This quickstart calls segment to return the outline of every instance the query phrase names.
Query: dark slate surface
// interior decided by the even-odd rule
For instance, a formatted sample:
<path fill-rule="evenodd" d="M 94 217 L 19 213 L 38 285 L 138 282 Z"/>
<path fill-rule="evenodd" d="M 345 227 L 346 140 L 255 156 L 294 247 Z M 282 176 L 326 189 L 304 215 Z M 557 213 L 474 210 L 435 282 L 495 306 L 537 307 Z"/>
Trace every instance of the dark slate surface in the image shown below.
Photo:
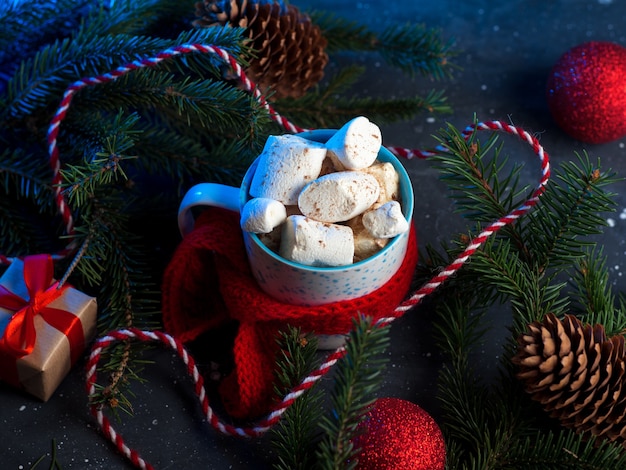
<path fill-rule="evenodd" d="M 455 62 L 463 68 L 452 80 L 433 82 L 421 78 L 411 79 L 386 66 L 380 57 L 370 54 L 352 54 L 338 59 L 363 64 L 368 70 L 354 91 L 367 95 L 388 97 L 424 94 L 432 88 L 444 89 L 454 110 L 453 115 L 433 117 L 422 115 L 410 122 L 382 127 L 385 144 L 413 148 L 428 148 L 435 144 L 431 135 L 449 122 L 462 129 L 474 119 L 509 121 L 539 135 L 554 164 L 574 158 L 574 153 L 587 150 L 593 158 L 601 157 L 604 165 L 626 174 L 624 139 L 602 145 L 585 145 L 565 135 L 551 120 L 544 97 L 545 80 L 553 63 L 570 47 L 589 40 L 609 40 L 626 46 L 623 27 L 626 17 L 626 5 L 612 0 L 495 1 L 445 0 L 434 2 L 400 1 L 393 2 L 316 0 L 293 2 L 303 8 L 330 10 L 376 29 L 412 21 L 440 28 L 444 37 L 455 37 L 460 53 Z M 146 384 L 132 387 L 136 394 L 134 418 L 124 416 L 114 423 L 131 447 L 135 447 L 158 469 L 197 468 L 226 469 L 270 468 L 271 453 L 265 440 L 244 440 L 221 436 L 204 422 L 182 365 L 170 353 L 157 350 L 147 354 L 157 362 L 145 368 Z M 53 441 L 57 447 L 57 458 L 63 468 L 94 469 L 132 468 L 101 435 L 87 410 L 83 361 L 69 375 L 49 402 L 43 403 L 0 385 L 0 428 L 3 436 L 2 469 L 28 469 L 42 456 L 46 457 L 37 468 L 48 468 Z M 420 309 L 395 322 L 392 328 L 392 346 L 388 352 L 390 361 L 379 395 L 398 397 L 413 401 L 437 417 L 437 403 L 434 397 L 439 360 L 431 339 L 429 313 Z M 415 217 L 421 245 L 445 240 L 465 225 L 454 213 L 444 189 L 426 160 L 405 161 L 416 191 Z M 602 238 L 611 271 L 611 283 L 623 289 L 626 222 L 626 202 L 621 183 L 613 188 L 617 193 L 618 209 Z M 487 380 L 493 372 L 506 330 L 507 312 L 495 312 L 487 342 L 476 359 Z M 503 137 L 512 160 L 527 163 L 523 176 L 533 185 L 539 174 L 536 160 L 529 148 L 508 137 Z"/>

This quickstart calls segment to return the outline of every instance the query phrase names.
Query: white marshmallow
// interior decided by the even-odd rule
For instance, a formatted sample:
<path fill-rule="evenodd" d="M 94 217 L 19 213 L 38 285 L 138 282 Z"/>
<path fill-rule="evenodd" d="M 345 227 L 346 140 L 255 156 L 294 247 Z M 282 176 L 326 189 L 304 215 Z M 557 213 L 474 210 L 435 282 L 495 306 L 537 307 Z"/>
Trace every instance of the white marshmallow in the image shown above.
<path fill-rule="evenodd" d="M 369 121 L 366 117 L 361 116 L 351 120 L 339 129 L 326 143 L 329 157 L 333 160 L 337 168 L 345 168 L 348 170 L 359 170 L 370 166 L 376 159 L 382 143 L 382 137 L 381 132 L 377 125 Z"/>
<path fill-rule="evenodd" d="M 400 204 L 396 201 L 391 201 L 377 208 L 363 214 L 362 222 L 364 226 L 373 237 L 378 238 L 391 238 L 408 230 L 409 226 L 407 221 L 402 213 Z"/>
<path fill-rule="evenodd" d="M 340 225 L 319 222 L 300 215 L 289 216 L 283 225 L 281 242 L 279 254 L 283 257 L 292 261 L 311 266 L 340 266 L 352 264 L 354 251 L 354 246 L 352 230 L 348 227 Z"/>
<path fill-rule="evenodd" d="M 276 200 L 267 198 L 252 198 L 242 207 L 240 223 L 242 229 L 247 232 L 258 233 L 269 233 L 276 227 L 284 222 L 287 217 L 286 208 L 282 203 Z"/>
<path fill-rule="evenodd" d="M 298 194 L 306 184 L 318 177 L 322 167 L 322 163 L 326 156 L 326 149 L 324 145 L 317 142 L 310 141 L 298 136 L 286 134 L 278 136 L 269 136 L 259 159 L 258 165 L 252 180 L 250 188 L 250 194 L 255 197 L 260 197 L 274 199 L 286 205 L 293 205 L 297 203 Z"/>
<path fill-rule="evenodd" d="M 387 162 L 375 163 L 369 167 L 361 170 L 375 177 L 381 189 L 377 203 L 383 204 L 392 200 L 399 200 L 400 196 L 399 176 L 392 163 Z"/>
<path fill-rule="evenodd" d="M 318 221 L 332 223 L 346 221 L 364 212 L 379 198 L 380 188 L 376 178 L 369 174 L 358 171 L 347 171 L 327 174 L 310 183 L 303 189 L 298 198 L 298 206 L 303 215 Z"/>

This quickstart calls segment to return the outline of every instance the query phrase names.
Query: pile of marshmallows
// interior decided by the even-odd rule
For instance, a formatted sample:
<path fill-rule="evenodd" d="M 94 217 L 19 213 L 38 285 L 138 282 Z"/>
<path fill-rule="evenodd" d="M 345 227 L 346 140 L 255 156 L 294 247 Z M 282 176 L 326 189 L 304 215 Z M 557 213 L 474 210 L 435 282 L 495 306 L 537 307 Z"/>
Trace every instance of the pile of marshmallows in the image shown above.
<path fill-rule="evenodd" d="M 380 129 L 364 117 L 357 117 L 346 124 L 324 144 L 293 135 L 270 136 L 258 160 L 258 165 L 252 180 L 249 192 L 252 197 L 241 210 L 241 226 L 244 231 L 256 233 L 266 246 L 288 260 L 310 266 L 339 266 L 348 265 L 371 256 L 384 247 L 390 239 L 408 230 L 409 226 L 401 210 L 398 174 L 391 163 L 376 161 L 382 141 Z"/>

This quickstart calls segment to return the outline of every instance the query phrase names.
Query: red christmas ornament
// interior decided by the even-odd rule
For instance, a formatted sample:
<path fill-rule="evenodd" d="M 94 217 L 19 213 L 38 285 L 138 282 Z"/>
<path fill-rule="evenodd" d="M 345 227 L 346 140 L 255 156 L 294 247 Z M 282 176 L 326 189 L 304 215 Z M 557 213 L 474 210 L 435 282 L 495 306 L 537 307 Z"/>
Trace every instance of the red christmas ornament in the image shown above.
<path fill-rule="evenodd" d="M 360 426 L 361 433 L 354 440 L 355 446 L 361 449 L 358 455 L 358 470 L 443 470 L 445 466 L 446 456 L 444 439 L 440 429 L 432 417 L 417 405 L 405 400 L 394 398 L 380 398 L 375 403 Z"/>
<path fill-rule="evenodd" d="M 547 81 L 547 99 L 549 108 L 557 124 L 567 133 L 574 138 L 587 143 L 597 144 L 609 142 L 626 135 L 626 52 L 626 48 L 610 42 L 588 42 L 572 48 L 563 55 L 554 66 Z"/>

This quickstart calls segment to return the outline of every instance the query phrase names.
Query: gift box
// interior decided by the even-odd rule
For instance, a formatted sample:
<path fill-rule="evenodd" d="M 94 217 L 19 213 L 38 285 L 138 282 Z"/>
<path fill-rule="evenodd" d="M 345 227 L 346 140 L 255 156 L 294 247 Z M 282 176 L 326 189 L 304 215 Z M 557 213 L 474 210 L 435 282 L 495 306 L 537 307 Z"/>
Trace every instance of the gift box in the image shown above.
<path fill-rule="evenodd" d="M 92 339 L 95 333 L 97 309 L 97 300 L 65 284 L 60 289 L 53 277 L 53 261 L 49 255 L 28 256 L 22 261 L 16 259 L 0 278 L 0 379 L 44 401 L 48 400 L 85 349 L 86 343 Z"/>

